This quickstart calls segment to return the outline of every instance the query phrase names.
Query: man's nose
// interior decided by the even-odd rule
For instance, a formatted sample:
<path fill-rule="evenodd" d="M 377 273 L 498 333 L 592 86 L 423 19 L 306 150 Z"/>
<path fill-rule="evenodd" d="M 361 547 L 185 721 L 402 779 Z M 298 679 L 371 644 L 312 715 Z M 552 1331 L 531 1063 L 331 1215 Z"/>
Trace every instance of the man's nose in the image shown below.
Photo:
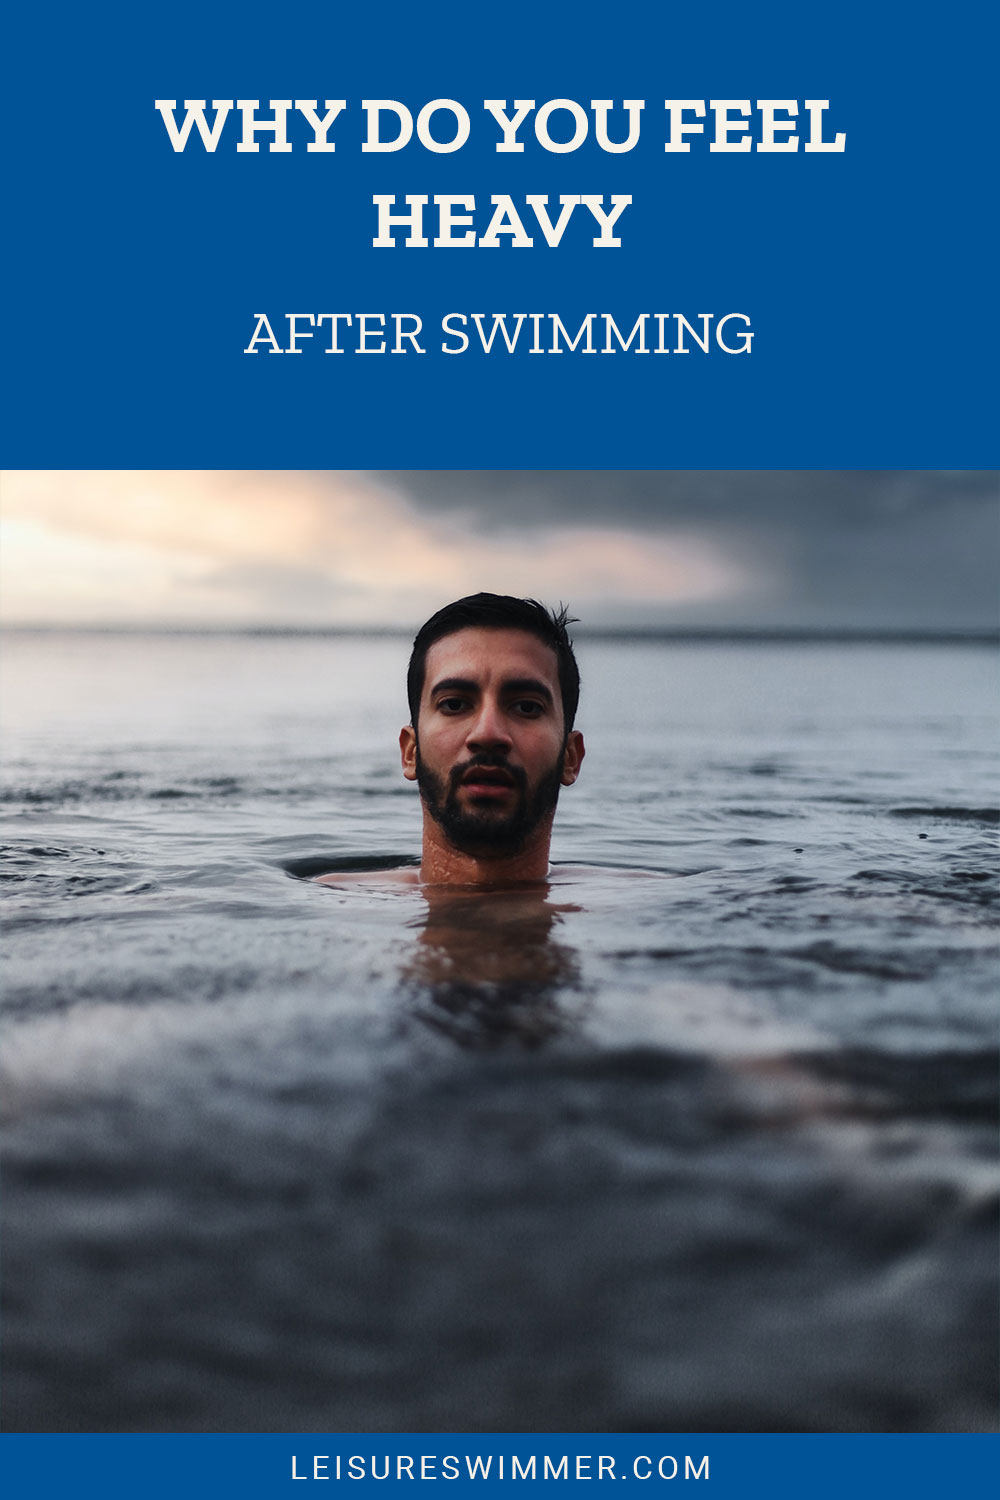
<path fill-rule="evenodd" d="M 470 749 L 509 749 L 512 743 L 508 727 L 498 704 L 488 701 L 484 701 L 470 726 L 467 741 Z"/>

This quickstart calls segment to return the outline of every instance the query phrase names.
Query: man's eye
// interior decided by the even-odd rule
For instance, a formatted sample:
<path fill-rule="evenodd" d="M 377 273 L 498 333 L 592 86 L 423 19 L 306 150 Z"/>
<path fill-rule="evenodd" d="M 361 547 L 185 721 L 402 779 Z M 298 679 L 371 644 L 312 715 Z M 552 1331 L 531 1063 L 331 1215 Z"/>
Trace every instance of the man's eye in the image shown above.
<path fill-rule="evenodd" d="M 536 718 L 542 714 L 543 710 L 543 705 L 539 702 L 535 700 L 518 700 L 514 706 L 517 712 L 523 717 Z"/>
<path fill-rule="evenodd" d="M 450 697 L 438 701 L 438 706 L 439 711 L 449 714 L 453 714 L 461 712 L 465 706 L 465 699 L 458 697 Z"/>

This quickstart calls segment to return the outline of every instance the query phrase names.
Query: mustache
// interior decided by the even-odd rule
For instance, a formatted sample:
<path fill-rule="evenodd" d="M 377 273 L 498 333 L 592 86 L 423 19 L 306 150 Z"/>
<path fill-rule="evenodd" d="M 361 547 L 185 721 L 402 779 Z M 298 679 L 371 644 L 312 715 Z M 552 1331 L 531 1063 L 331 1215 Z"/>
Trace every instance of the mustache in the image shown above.
<path fill-rule="evenodd" d="M 454 793 L 470 771 L 476 768 L 501 770 L 510 777 L 515 787 L 523 792 L 526 786 L 526 774 L 523 769 L 513 766 L 503 755 L 484 753 L 473 756 L 468 760 L 453 767 L 449 775 L 449 793 Z"/>

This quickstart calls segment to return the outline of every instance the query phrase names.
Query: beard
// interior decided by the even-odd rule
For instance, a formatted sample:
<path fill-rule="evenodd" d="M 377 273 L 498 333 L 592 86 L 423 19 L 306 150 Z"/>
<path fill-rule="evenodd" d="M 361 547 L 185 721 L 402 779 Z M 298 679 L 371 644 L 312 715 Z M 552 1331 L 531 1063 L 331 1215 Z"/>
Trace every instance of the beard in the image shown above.
<path fill-rule="evenodd" d="M 424 805 L 455 849 L 466 855 L 514 855 L 521 852 L 538 826 L 556 810 L 561 783 L 563 758 L 561 753 L 551 770 L 544 774 L 532 792 L 528 789 L 526 773 L 521 769 L 510 765 L 502 756 L 478 755 L 452 768 L 447 780 L 430 771 L 421 758 L 418 743 L 416 758 L 416 778 Z M 463 807 L 459 800 L 459 789 L 463 779 L 472 767 L 502 768 L 513 780 L 514 806 L 505 811 L 491 804 L 481 807 Z"/>

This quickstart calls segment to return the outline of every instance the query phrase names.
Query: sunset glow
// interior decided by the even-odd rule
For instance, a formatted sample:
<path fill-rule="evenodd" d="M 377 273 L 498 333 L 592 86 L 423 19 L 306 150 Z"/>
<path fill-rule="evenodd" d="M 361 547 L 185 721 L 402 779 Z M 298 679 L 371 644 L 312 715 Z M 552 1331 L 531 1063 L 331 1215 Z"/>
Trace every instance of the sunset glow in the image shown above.
<path fill-rule="evenodd" d="M 412 624 L 449 597 L 481 589 L 572 600 L 576 611 L 597 605 L 606 614 L 638 603 L 660 608 L 737 597 L 760 590 L 760 580 L 708 535 L 681 528 L 566 520 L 505 528 L 470 505 L 467 514 L 423 515 L 400 488 L 361 472 L 298 473 L 222 472 L 33 471 L 8 473 L 3 479 L 0 608 L 7 624 L 286 625 Z"/>

